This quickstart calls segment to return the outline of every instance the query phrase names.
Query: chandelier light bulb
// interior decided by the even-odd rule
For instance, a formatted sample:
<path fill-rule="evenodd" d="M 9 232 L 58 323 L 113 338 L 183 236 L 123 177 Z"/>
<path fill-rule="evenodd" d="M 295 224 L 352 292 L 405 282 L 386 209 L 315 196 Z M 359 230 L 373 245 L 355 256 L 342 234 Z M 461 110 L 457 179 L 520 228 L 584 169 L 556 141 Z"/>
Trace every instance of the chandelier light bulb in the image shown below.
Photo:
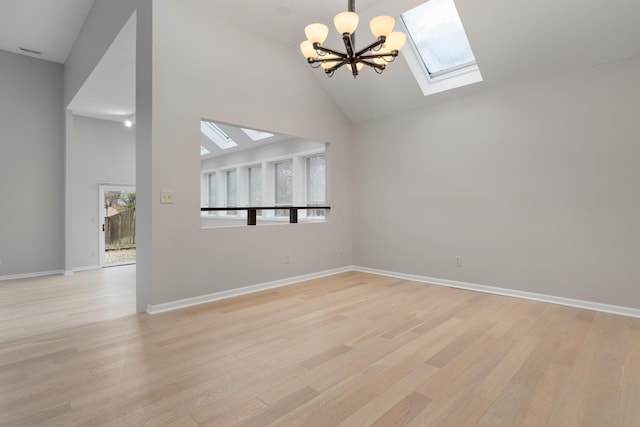
<path fill-rule="evenodd" d="M 313 47 L 312 41 L 306 40 L 300 44 L 300 48 L 302 53 L 305 58 L 315 58 L 318 56 L 317 53 Z"/>
<path fill-rule="evenodd" d="M 350 35 L 354 33 L 356 29 L 359 22 L 359 16 L 354 12 L 341 12 L 334 17 L 334 24 L 337 31 L 342 35 L 346 33 Z"/>
<path fill-rule="evenodd" d="M 322 44 L 326 39 L 328 35 L 329 29 L 326 25 L 319 23 L 316 23 L 305 26 L 305 34 L 308 40 L 312 43 L 317 43 Z"/>
<path fill-rule="evenodd" d="M 382 36 L 388 36 L 393 30 L 395 23 L 395 19 L 390 16 L 380 16 L 373 18 L 370 22 L 370 27 L 371 31 L 375 38 L 378 38 Z"/>
<path fill-rule="evenodd" d="M 356 63 L 356 68 L 359 72 L 364 66 L 364 64 L 362 63 Z M 350 63 L 343 67 L 350 73 L 352 73 L 352 69 Z"/>
<path fill-rule="evenodd" d="M 406 41 L 406 34 L 402 32 L 393 32 L 388 35 L 386 39 L 385 46 L 389 51 L 394 51 L 392 50 L 400 51 L 404 45 Z"/>

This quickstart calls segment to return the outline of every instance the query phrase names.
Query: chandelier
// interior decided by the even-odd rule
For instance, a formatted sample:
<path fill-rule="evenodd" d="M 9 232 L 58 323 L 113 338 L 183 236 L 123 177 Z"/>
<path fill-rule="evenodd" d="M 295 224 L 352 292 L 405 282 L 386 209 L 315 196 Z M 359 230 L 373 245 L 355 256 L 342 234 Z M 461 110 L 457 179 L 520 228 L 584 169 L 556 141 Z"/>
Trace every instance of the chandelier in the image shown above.
<path fill-rule="evenodd" d="M 300 49 L 312 68 L 322 67 L 327 76 L 331 77 L 337 69 L 347 65 L 355 79 L 360 71 L 366 64 L 380 74 L 386 69 L 386 64 L 395 60 L 399 51 L 403 46 L 406 40 L 406 35 L 402 32 L 393 32 L 395 21 L 392 16 L 380 16 L 373 18 L 370 22 L 370 29 L 376 39 L 373 43 L 359 50 L 355 50 L 355 31 L 359 21 L 359 17 L 355 12 L 355 0 L 348 0 L 348 11 L 337 14 L 334 18 L 334 24 L 344 43 L 346 53 L 341 52 L 322 46 L 328 35 L 329 29 L 326 25 L 319 23 L 314 23 L 305 27 L 305 34 L 307 39 L 300 44 Z"/>

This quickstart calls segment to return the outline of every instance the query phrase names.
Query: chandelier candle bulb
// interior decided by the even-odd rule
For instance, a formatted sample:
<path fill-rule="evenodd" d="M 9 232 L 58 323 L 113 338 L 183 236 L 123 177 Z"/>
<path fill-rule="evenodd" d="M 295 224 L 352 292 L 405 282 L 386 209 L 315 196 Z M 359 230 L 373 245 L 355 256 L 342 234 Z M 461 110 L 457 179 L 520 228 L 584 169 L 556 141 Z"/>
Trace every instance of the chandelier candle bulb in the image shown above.
<path fill-rule="evenodd" d="M 362 63 L 356 63 L 356 67 L 357 71 L 361 71 L 364 66 L 364 64 Z M 347 70 L 350 73 L 352 73 L 352 71 L 351 67 L 348 66 L 343 69 Z"/>
<path fill-rule="evenodd" d="M 305 58 L 315 58 L 318 56 L 315 50 L 311 41 L 307 40 L 305 40 L 300 44 L 300 48 Z"/>
<path fill-rule="evenodd" d="M 344 12 L 337 14 L 334 18 L 334 24 L 336 29 L 341 35 L 348 34 L 350 35 L 354 33 L 356 29 L 359 22 L 359 16 L 354 12 Z"/>
<path fill-rule="evenodd" d="M 305 29 L 305 34 L 308 40 L 312 43 L 317 43 L 321 45 L 325 41 L 328 36 L 329 29 L 326 25 L 319 23 L 309 24 Z"/>
<path fill-rule="evenodd" d="M 375 38 L 379 38 L 382 36 L 388 36 L 393 30 L 395 23 L 395 19 L 390 16 L 380 16 L 373 18 L 370 22 L 370 27 L 371 31 Z"/>
<path fill-rule="evenodd" d="M 397 51 L 401 50 L 404 45 L 406 41 L 406 34 L 402 32 L 391 32 L 387 37 L 385 43 L 385 47 L 390 51 Z"/>

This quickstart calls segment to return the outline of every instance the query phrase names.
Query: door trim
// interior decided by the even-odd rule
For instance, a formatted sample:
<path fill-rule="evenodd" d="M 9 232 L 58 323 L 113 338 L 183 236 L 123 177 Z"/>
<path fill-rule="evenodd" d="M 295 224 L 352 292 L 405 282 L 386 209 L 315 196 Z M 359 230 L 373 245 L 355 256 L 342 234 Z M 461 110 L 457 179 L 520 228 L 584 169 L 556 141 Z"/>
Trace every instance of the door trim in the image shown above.
<path fill-rule="evenodd" d="M 136 186 L 125 184 L 121 185 L 113 184 L 99 184 L 98 205 L 98 216 L 99 220 L 98 224 L 99 244 L 99 265 L 101 268 L 105 267 L 105 237 L 103 229 L 105 222 L 104 201 L 106 191 L 136 192 Z"/>

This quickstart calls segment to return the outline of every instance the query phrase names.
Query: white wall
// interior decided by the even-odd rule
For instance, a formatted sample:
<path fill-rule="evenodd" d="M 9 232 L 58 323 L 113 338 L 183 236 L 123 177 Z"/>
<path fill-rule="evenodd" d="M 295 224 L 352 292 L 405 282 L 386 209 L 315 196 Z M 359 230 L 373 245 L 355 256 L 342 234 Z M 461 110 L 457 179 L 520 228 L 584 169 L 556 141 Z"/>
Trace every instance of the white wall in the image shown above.
<path fill-rule="evenodd" d="M 637 147 L 640 67 L 637 58 L 574 74 L 560 76 L 461 99 L 351 127 L 293 47 L 288 50 L 232 26 L 217 16 L 215 2 L 154 0 L 138 0 L 137 161 L 138 216 L 147 218 L 138 233 L 138 308 L 166 302 L 351 264 L 635 307 L 639 305 L 638 275 L 633 266 L 638 258 L 638 191 Z M 329 201 L 333 208 L 330 223 L 293 226 L 227 228 L 203 230 L 199 226 L 199 121 L 202 117 L 331 143 L 329 151 Z M 130 14 L 110 13 L 109 7 L 131 11 L 126 1 L 98 0 L 69 61 L 70 92 L 86 76 L 95 51 L 106 51 L 105 40 L 115 35 Z M 228 54 L 222 67 L 218 56 L 209 53 L 215 40 L 224 40 Z M 174 205 L 159 205 L 160 190 L 174 191 Z M 463 268 L 454 268 L 454 256 L 463 256 Z M 291 254 L 292 264 L 284 265 L 282 254 Z M 356 246 L 352 258 L 352 230 Z"/>
<path fill-rule="evenodd" d="M 72 237 L 73 269 L 99 265 L 99 232 L 101 228 L 99 221 L 99 206 L 98 193 L 100 184 L 135 185 L 135 129 L 125 127 L 122 123 L 118 122 L 75 116 L 72 143 L 73 194 L 72 196 L 73 216 Z"/>
<path fill-rule="evenodd" d="M 65 63 L 64 88 L 64 105 L 68 106 L 106 52 L 122 28 L 137 8 L 147 0 L 94 0 L 93 6 L 86 18 L 82 28 Z"/>
<path fill-rule="evenodd" d="M 94 0 L 93 6 L 89 14 L 65 64 L 64 73 L 64 105 L 67 106 L 91 73 L 131 15 L 136 11 L 136 153 L 137 225 L 136 232 L 137 254 L 136 284 L 137 290 L 137 308 L 140 312 L 145 310 L 151 294 L 152 244 L 151 204 L 152 172 L 151 165 L 153 161 L 151 118 L 152 82 L 152 52 L 153 0 Z M 73 216 L 71 199 L 66 201 L 65 221 L 68 226 L 67 241 L 71 245 L 71 227 Z M 70 268 L 74 252 L 67 247 L 67 259 L 64 266 Z M 67 178 L 72 179 L 73 171 L 67 170 Z M 67 149 L 67 158 L 71 158 L 71 153 Z M 67 186 L 71 194 L 71 184 Z"/>
<path fill-rule="evenodd" d="M 294 49 L 288 50 L 230 25 L 218 16 L 215 2 L 156 0 L 154 6 L 153 71 L 153 204 L 152 305 L 343 266 L 351 264 L 351 213 L 349 124 Z M 199 126 L 201 117 L 331 143 L 328 153 L 330 166 L 329 199 L 333 209 L 329 223 L 280 226 L 200 229 L 200 187 Z M 224 40 L 226 59 L 222 62 L 210 49 L 217 41 Z M 159 205 L 160 190 L 174 191 L 175 204 Z M 284 253 L 291 254 L 291 264 L 284 265 Z"/>
<path fill-rule="evenodd" d="M 640 57 L 537 81 L 357 125 L 354 139 L 357 145 L 355 190 L 357 215 L 354 227 L 355 264 L 379 269 L 494 286 L 632 307 L 640 307 L 640 274 L 637 267 L 640 256 L 640 200 L 638 188 L 640 181 Z M 462 256 L 462 268 L 454 267 L 455 256 Z"/>
<path fill-rule="evenodd" d="M 0 262 L 0 277 L 63 270 L 64 171 L 63 106 L 63 69 L 61 65 L 0 50 Z"/>

